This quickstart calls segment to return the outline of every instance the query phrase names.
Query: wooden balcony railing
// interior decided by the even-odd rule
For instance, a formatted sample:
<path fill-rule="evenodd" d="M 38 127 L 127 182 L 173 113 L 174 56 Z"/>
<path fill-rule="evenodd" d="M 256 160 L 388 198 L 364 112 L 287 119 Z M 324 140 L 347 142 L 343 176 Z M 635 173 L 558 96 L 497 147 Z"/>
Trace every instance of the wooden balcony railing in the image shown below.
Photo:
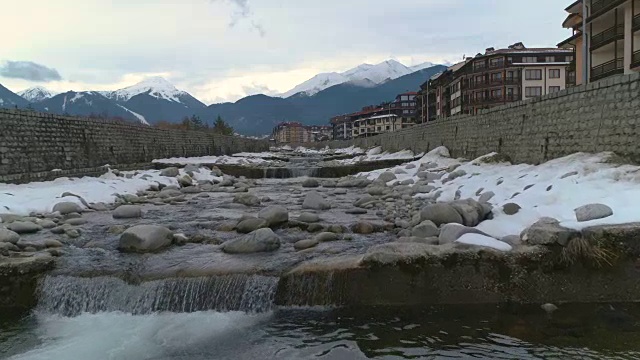
<path fill-rule="evenodd" d="M 624 72 L 624 62 L 622 58 L 618 58 L 594 67 L 591 70 L 591 80 L 593 81 L 601 79 L 612 75 L 619 74 Z"/>
<path fill-rule="evenodd" d="M 599 33 L 592 36 L 591 39 L 591 49 L 593 50 L 600 47 L 617 40 L 620 40 L 624 38 L 624 25 L 619 24 L 605 30 Z"/>
<path fill-rule="evenodd" d="M 600 13 L 607 10 L 608 9 L 612 9 L 621 4 L 626 0 L 595 0 L 591 2 L 591 7 L 589 16 L 591 17 L 595 15 L 600 15 Z"/>
<path fill-rule="evenodd" d="M 508 85 L 517 85 L 521 84 L 520 78 L 501 78 L 503 79 L 485 80 L 478 82 L 470 82 L 468 86 L 469 89 L 479 89 L 489 87 Z"/>
<path fill-rule="evenodd" d="M 500 103 L 513 102 L 518 101 L 522 99 L 520 95 L 512 94 L 508 94 L 503 96 L 494 96 L 484 97 L 472 99 L 470 101 L 471 104 L 477 106 L 495 104 Z"/>

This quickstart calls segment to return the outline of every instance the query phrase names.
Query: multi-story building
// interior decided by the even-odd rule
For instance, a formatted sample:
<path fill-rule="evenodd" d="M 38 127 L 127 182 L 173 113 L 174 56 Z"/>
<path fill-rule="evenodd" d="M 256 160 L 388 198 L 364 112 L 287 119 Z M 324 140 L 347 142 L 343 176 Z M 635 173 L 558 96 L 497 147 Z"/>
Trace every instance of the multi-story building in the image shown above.
<path fill-rule="evenodd" d="M 306 127 L 310 135 L 310 141 L 313 142 L 331 140 L 333 137 L 333 127 L 328 125 L 311 125 Z"/>
<path fill-rule="evenodd" d="M 430 121 L 439 117 L 446 117 L 461 114 L 476 114 L 479 110 L 539 96 L 564 89 L 567 85 L 567 67 L 573 60 L 573 51 L 567 49 L 549 48 L 526 48 L 521 42 L 504 49 L 487 48 L 484 54 L 478 54 L 450 67 L 444 72 L 433 77 L 421 88 L 421 100 L 423 109 L 421 122 Z"/>
<path fill-rule="evenodd" d="M 275 127 L 273 133 L 273 137 L 277 143 L 292 143 L 296 144 L 309 142 L 310 135 L 308 130 L 301 123 L 297 122 L 282 122 Z"/>
<path fill-rule="evenodd" d="M 572 36 L 558 44 L 558 47 L 575 50 L 575 61 L 572 65 L 576 72 L 576 85 L 599 80 L 614 75 L 640 71 L 640 0 L 577 0 L 565 9 L 569 14 L 563 24 L 565 28 L 572 29 Z"/>
<path fill-rule="evenodd" d="M 414 125 L 416 122 L 417 110 L 417 92 L 408 92 L 397 95 L 394 101 L 382 104 L 378 106 L 368 106 L 363 108 L 359 112 L 338 116 L 331 119 L 330 122 L 333 127 L 333 133 L 334 139 L 347 139 L 359 137 L 365 137 L 377 135 L 381 133 L 394 131 Z"/>

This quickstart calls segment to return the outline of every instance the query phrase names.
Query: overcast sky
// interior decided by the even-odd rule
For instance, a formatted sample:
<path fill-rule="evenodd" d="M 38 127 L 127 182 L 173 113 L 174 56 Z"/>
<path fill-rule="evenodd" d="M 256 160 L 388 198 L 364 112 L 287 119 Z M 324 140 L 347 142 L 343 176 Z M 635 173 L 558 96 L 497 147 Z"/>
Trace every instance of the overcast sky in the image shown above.
<path fill-rule="evenodd" d="M 375 63 L 394 58 L 408 66 L 426 62 L 456 62 L 464 55 L 474 55 L 490 46 L 503 47 L 521 40 L 527 46 L 553 46 L 571 34 L 560 27 L 565 15 L 563 10 L 571 1 L 543 0 L 530 1 L 500 0 L 81 0 L 1 0 L 0 29 L 3 35 L 0 45 L 0 83 L 16 92 L 37 84 L 59 92 L 71 90 L 113 90 L 136 83 L 148 76 L 160 75 L 207 103 L 236 100 L 243 96 L 259 93 L 272 94 L 286 91 L 320 72 L 343 71 L 365 62 Z"/>

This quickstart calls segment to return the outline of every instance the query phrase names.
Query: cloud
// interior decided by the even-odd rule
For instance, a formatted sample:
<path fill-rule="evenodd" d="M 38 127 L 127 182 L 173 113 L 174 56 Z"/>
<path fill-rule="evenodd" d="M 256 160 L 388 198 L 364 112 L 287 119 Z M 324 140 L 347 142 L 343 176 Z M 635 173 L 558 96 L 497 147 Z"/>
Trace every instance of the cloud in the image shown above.
<path fill-rule="evenodd" d="M 226 2 L 235 5 L 237 9 L 232 16 L 229 25 L 230 29 L 236 26 L 240 20 L 249 18 L 253 15 L 251 9 L 249 6 L 249 0 L 210 0 L 213 2 Z M 262 37 L 266 36 L 266 32 L 262 24 L 259 23 L 254 20 L 251 20 L 251 28 L 256 31 Z"/>
<path fill-rule="evenodd" d="M 29 61 L 6 61 L 4 64 L 0 65 L 0 76 L 8 78 L 14 78 L 28 80 L 30 81 L 43 82 L 62 80 L 62 78 L 56 69 L 51 68 Z"/>
<path fill-rule="evenodd" d="M 267 85 L 254 83 L 250 85 L 243 85 L 242 88 L 246 96 L 254 95 L 258 94 L 271 95 L 277 95 L 278 91 L 270 89 Z"/>

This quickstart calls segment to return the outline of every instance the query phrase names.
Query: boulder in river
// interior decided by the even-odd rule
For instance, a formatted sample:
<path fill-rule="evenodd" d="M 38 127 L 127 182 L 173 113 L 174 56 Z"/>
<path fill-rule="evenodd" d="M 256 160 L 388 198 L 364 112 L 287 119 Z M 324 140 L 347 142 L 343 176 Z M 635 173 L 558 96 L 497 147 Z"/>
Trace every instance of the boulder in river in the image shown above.
<path fill-rule="evenodd" d="M 380 180 L 384 182 L 384 183 L 388 183 L 389 182 L 397 179 L 396 175 L 392 172 L 388 171 L 379 175 L 378 180 Z"/>
<path fill-rule="evenodd" d="M 327 210 L 331 208 L 331 206 L 319 193 L 315 191 L 311 191 L 306 195 L 301 208 L 307 209 L 322 210 Z"/>
<path fill-rule="evenodd" d="M 62 215 L 65 215 L 71 213 L 79 213 L 83 212 L 83 211 L 82 207 L 78 204 L 73 202 L 61 202 L 56 204 L 53 208 L 52 212 L 58 212 Z"/>
<path fill-rule="evenodd" d="M 303 240 L 300 240 L 295 243 L 294 244 L 294 249 L 300 251 L 300 250 L 304 250 L 317 246 L 319 243 L 319 241 L 314 239 L 307 239 Z"/>
<path fill-rule="evenodd" d="M 179 169 L 176 167 L 171 167 L 161 170 L 160 175 L 160 176 L 171 177 L 175 177 L 179 175 Z"/>
<path fill-rule="evenodd" d="M 483 235 L 488 235 L 483 232 L 477 229 L 472 227 L 468 227 L 463 225 L 454 223 L 445 224 L 441 227 L 439 237 L 438 237 L 440 245 L 456 242 L 461 236 L 465 234 L 472 233 Z"/>
<path fill-rule="evenodd" d="M 20 235 L 17 233 L 11 230 L 4 228 L 0 228 L 0 243 L 5 242 L 15 244 L 20 240 Z"/>
<path fill-rule="evenodd" d="M 316 223 L 320 221 L 320 217 L 316 214 L 306 212 L 300 214 L 297 220 L 301 222 L 308 223 Z"/>
<path fill-rule="evenodd" d="M 426 220 L 412 228 L 412 236 L 424 238 L 435 237 L 439 236 L 440 232 L 438 228 L 431 220 Z"/>
<path fill-rule="evenodd" d="M 375 232 L 375 230 L 374 226 L 370 223 L 364 221 L 360 221 L 352 225 L 352 230 L 354 233 L 361 234 L 371 234 Z"/>
<path fill-rule="evenodd" d="M 250 233 L 258 229 L 265 228 L 269 226 L 267 221 L 265 219 L 257 218 L 249 218 L 241 221 L 237 224 L 235 228 L 236 228 L 237 232 L 241 233 L 246 234 Z"/>
<path fill-rule="evenodd" d="M 42 226 L 36 224 L 32 222 L 26 221 L 15 221 L 7 225 L 7 228 L 12 231 L 19 234 L 24 234 L 35 233 L 43 229 Z"/>
<path fill-rule="evenodd" d="M 437 226 L 444 224 L 451 223 L 455 223 L 462 224 L 463 222 L 462 216 L 460 214 L 454 207 L 446 203 L 437 203 L 428 205 L 422 208 L 420 212 L 420 221 L 430 220 Z"/>
<path fill-rule="evenodd" d="M 320 186 L 320 184 L 317 179 L 309 178 L 307 179 L 305 179 L 302 184 L 302 187 L 307 188 L 316 188 Z"/>
<path fill-rule="evenodd" d="M 518 204 L 514 203 L 507 203 L 502 206 L 503 212 L 507 215 L 513 215 L 517 214 L 520 210 L 521 208 Z"/>
<path fill-rule="evenodd" d="M 222 250 L 227 253 L 236 254 L 263 252 L 271 252 L 280 248 L 280 239 L 270 228 L 263 228 L 239 238 L 225 242 L 222 246 Z"/>
<path fill-rule="evenodd" d="M 118 248 L 122 252 L 154 252 L 171 245 L 173 238 L 173 232 L 166 227 L 155 225 L 137 225 L 128 229 L 121 235 Z"/>
<path fill-rule="evenodd" d="M 266 220 L 268 226 L 273 226 L 280 225 L 287 222 L 289 218 L 288 210 L 281 206 L 273 205 L 265 208 L 260 211 L 258 215 L 259 218 Z"/>
<path fill-rule="evenodd" d="M 233 202 L 236 203 L 242 204 L 248 206 L 256 206 L 260 205 L 260 199 L 256 196 L 252 194 L 246 193 L 239 193 L 234 197 Z"/>
<path fill-rule="evenodd" d="M 113 211 L 112 215 L 114 219 L 123 219 L 138 218 L 142 217 L 142 208 L 137 205 L 121 205 Z"/>
<path fill-rule="evenodd" d="M 323 232 L 316 235 L 315 235 L 313 239 L 319 242 L 329 242 L 338 240 L 338 236 L 335 233 L 331 232 Z"/>
<path fill-rule="evenodd" d="M 530 245 L 545 245 L 558 244 L 565 246 L 573 239 L 581 235 L 579 231 L 561 226 L 558 220 L 551 218 L 542 218 L 521 233 L 521 239 L 526 243 Z"/>

